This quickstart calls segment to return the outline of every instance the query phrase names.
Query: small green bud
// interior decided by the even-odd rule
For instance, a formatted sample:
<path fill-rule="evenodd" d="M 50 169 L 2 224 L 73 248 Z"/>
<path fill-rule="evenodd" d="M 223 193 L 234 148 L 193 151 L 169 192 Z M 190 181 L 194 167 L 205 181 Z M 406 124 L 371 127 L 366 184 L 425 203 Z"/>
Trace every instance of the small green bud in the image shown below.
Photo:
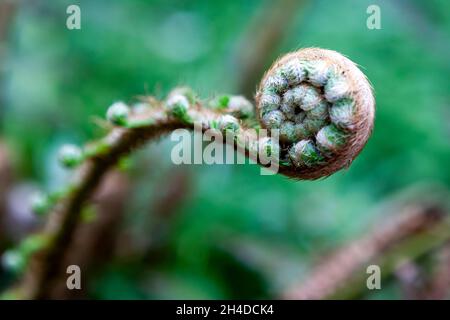
<path fill-rule="evenodd" d="M 326 61 L 322 60 L 313 60 L 308 62 L 307 61 L 306 66 L 308 77 L 308 81 L 312 84 L 319 87 L 323 86 L 327 83 L 329 76 L 330 72 L 330 68 L 328 63 Z"/>
<path fill-rule="evenodd" d="M 265 89 L 270 92 L 277 93 L 281 93 L 287 89 L 289 85 L 287 79 L 282 76 L 282 75 L 278 73 L 276 74 L 270 75 L 266 80 L 264 84 Z"/>
<path fill-rule="evenodd" d="M 260 115 L 261 117 L 265 114 L 271 111 L 278 109 L 279 106 L 281 102 L 281 100 L 280 96 L 275 93 L 270 93 L 266 92 L 261 95 L 259 103 L 260 107 Z"/>
<path fill-rule="evenodd" d="M 306 76 L 306 72 L 305 65 L 299 61 L 298 60 L 294 60 L 289 62 L 288 62 L 281 68 L 280 72 L 282 76 L 286 78 L 289 84 L 289 85 L 294 86 L 292 85 L 297 85 L 304 81 Z"/>
<path fill-rule="evenodd" d="M 280 128 L 280 140 L 287 142 L 292 142 L 296 140 L 296 130 L 295 125 L 293 122 L 289 121 L 284 121 L 286 122 L 283 122 Z"/>
<path fill-rule="evenodd" d="M 354 109 L 354 103 L 352 99 L 344 99 L 338 101 L 333 104 L 330 110 L 330 119 L 336 126 L 345 130 L 352 130 L 355 128 Z"/>
<path fill-rule="evenodd" d="M 1 260 L 3 267 L 7 270 L 17 273 L 21 272 L 25 268 L 26 264 L 26 259 L 22 253 L 18 250 L 9 250 L 5 252 L 4 252 Z"/>
<path fill-rule="evenodd" d="M 308 167 L 316 165 L 322 162 L 324 158 L 316 148 L 311 140 L 301 140 L 292 147 L 289 151 L 289 156 L 294 165 L 298 167 L 304 166 L 308 166 Z"/>
<path fill-rule="evenodd" d="M 72 168 L 78 166 L 83 160 L 84 156 L 82 151 L 78 146 L 70 144 L 66 144 L 61 147 L 59 151 L 58 159 L 62 165 L 68 168 Z"/>
<path fill-rule="evenodd" d="M 130 109 L 125 103 L 121 102 L 116 102 L 109 107 L 107 111 L 107 119 L 112 123 L 116 125 L 123 126 L 127 125 Z"/>
<path fill-rule="evenodd" d="M 342 148 L 345 144 L 347 140 L 347 135 L 335 126 L 336 125 L 331 124 L 322 128 L 317 134 L 316 139 L 318 149 L 322 151 L 325 154 L 331 154 L 336 151 Z"/>
<path fill-rule="evenodd" d="M 330 102 L 335 102 L 342 99 L 350 97 L 350 87 L 348 83 L 346 78 L 342 75 L 338 73 L 334 73 L 330 77 L 327 83 L 324 88 L 325 99 Z"/>
<path fill-rule="evenodd" d="M 269 137 L 265 137 L 260 139 L 258 146 L 259 150 L 259 155 L 263 157 L 274 159 L 279 159 L 280 149 L 280 148 L 279 144 Z"/>
<path fill-rule="evenodd" d="M 238 131 L 240 127 L 239 124 L 238 120 L 234 117 L 230 115 L 224 115 L 220 117 L 218 121 L 218 126 L 221 131 L 227 131 L 234 132 Z"/>
<path fill-rule="evenodd" d="M 6 251 L 1 258 L 2 265 L 6 268 L 14 272 L 18 273 L 23 272 L 30 258 L 36 251 L 40 250 L 48 244 L 48 236 L 41 234 L 34 234 L 25 238 L 16 248 Z"/>
<path fill-rule="evenodd" d="M 301 102 L 305 93 L 304 87 L 300 86 L 299 86 L 288 90 L 283 96 L 283 103 L 289 106 L 294 107 L 298 106 Z"/>
<path fill-rule="evenodd" d="M 170 114 L 177 118 L 182 120 L 187 121 L 187 112 L 189 108 L 190 104 L 188 99 L 183 95 L 179 94 L 175 94 L 170 96 L 166 103 L 166 107 Z"/>
<path fill-rule="evenodd" d="M 253 107 L 252 103 L 242 96 L 230 96 L 229 99 L 227 106 L 229 111 L 230 112 L 234 115 L 240 118 L 247 118 L 253 115 L 254 108 Z"/>
<path fill-rule="evenodd" d="M 301 85 L 300 88 L 302 88 L 304 92 L 300 103 L 300 108 L 301 108 L 306 111 L 312 110 L 314 108 L 321 102 L 320 93 L 318 89 L 312 86 L 306 85 Z"/>
<path fill-rule="evenodd" d="M 285 117 L 282 112 L 278 110 L 274 110 L 264 115 L 262 119 L 263 123 L 265 124 L 267 128 L 275 129 L 280 128 L 280 127 L 282 123 L 285 119 Z"/>
<path fill-rule="evenodd" d="M 217 101 L 218 107 L 220 109 L 224 109 L 228 108 L 229 103 L 230 101 L 230 97 L 228 95 L 224 95 L 220 97 L 219 97 Z"/>
<path fill-rule="evenodd" d="M 33 212 L 39 215 L 43 215 L 48 212 L 51 207 L 51 202 L 48 196 L 42 193 L 39 192 L 31 196 L 31 207 Z"/>

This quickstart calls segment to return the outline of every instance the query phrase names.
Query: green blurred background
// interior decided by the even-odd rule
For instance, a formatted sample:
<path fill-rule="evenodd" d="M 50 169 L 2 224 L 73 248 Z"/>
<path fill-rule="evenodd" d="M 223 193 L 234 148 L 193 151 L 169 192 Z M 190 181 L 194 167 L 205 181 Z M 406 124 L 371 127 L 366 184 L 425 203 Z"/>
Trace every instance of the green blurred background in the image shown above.
<path fill-rule="evenodd" d="M 137 102 L 140 95 L 154 95 L 162 99 L 173 86 L 188 84 L 205 98 L 222 93 L 244 94 L 250 99 L 263 72 L 278 55 L 303 47 L 314 46 L 338 50 L 360 65 L 374 86 L 377 108 L 374 133 L 363 151 L 350 167 L 324 180 L 298 183 L 281 176 L 261 176 L 256 165 L 174 166 L 170 161 L 171 142 L 167 138 L 147 146 L 132 157 L 124 175 L 127 192 L 108 258 L 95 262 L 84 297 L 100 299 L 115 298 L 163 299 L 168 298 L 274 298 L 291 284 L 305 277 L 320 255 L 363 234 L 385 213 L 380 206 L 397 194 L 421 185 L 439 185 L 446 190 L 450 185 L 450 3 L 444 0 L 378 1 L 372 0 L 320 1 L 167 1 L 119 0 L 74 1 L 0 1 L 0 68 L 0 141 L 8 150 L 14 181 L 3 193 L 5 206 L 0 250 L 6 250 L 41 224 L 44 218 L 31 215 L 26 198 L 37 188 L 52 192 L 65 185 L 71 174 L 57 165 L 57 150 L 64 143 L 81 144 L 102 135 L 101 121 L 108 106 L 115 101 Z M 81 7 L 81 30 L 68 30 L 66 9 L 72 3 Z M 369 30 L 366 25 L 368 5 L 377 4 L 381 10 L 381 30 Z M 395 282 L 369 298 L 401 298 Z M 15 278 L 7 269 L 0 272 L 0 286 L 7 287 Z"/>

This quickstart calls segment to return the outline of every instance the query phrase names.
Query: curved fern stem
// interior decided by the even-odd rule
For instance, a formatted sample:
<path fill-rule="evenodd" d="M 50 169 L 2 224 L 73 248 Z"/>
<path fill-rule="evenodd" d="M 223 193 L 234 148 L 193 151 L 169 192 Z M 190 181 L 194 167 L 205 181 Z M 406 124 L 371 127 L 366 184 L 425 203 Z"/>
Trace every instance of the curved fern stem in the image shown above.
<path fill-rule="evenodd" d="M 82 150 L 72 146 L 65 146 L 60 155 L 61 162 L 68 167 L 79 167 L 75 181 L 66 191 L 38 202 L 40 211 L 51 210 L 49 220 L 43 232 L 36 237 L 38 245 L 26 251 L 31 258 L 23 281 L 18 293 L 25 298 L 48 298 L 54 275 L 61 271 L 61 262 L 68 247 L 84 206 L 106 172 L 122 158 L 147 142 L 181 128 L 221 134 L 228 137 L 225 141 L 259 164 L 285 175 L 299 179 L 315 179 L 327 176 L 347 165 L 356 157 L 366 142 L 372 130 L 374 114 L 374 101 L 371 89 L 365 77 L 351 61 L 334 51 L 319 49 L 304 49 L 287 55 L 273 65 L 264 78 L 256 97 L 257 104 L 256 109 L 245 98 L 238 96 L 223 96 L 205 103 L 198 100 L 190 88 L 178 88 L 172 91 L 164 102 L 151 98 L 137 108 L 131 108 L 121 102 L 114 103 L 108 110 L 107 118 L 115 126 L 106 137 L 88 145 Z M 269 131 L 267 136 L 260 134 L 262 128 Z M 258 114 L 254 117 L 255 109 Z"/>

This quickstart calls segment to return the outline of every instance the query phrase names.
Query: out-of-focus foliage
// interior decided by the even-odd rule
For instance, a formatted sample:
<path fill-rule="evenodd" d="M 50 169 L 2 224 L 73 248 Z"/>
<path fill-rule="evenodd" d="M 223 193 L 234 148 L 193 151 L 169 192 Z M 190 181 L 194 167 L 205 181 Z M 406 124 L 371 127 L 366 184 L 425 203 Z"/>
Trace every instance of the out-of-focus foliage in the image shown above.
<path fill-rule="evenodd" d="M 121 253 L 100 270 L 90 286 L 90 298 L 247 298 L 272 297 L 294 281 L 301 279 L 319 254 L 359 235 L 378 217 L 377 205 L 407 187 L 422 183 L 450 185 L 450 1 L 331 1 L 308 1 L 300 7 L 284 37 L 275 44 L 269 59 L 301 47 L 316 46 L 340 51 L 359 64 L 373 84 L 377 103 L 375 130 L 366 147 L 350 168 L 323 180 L 312 182 L 296 182 L 281 176 L 261 176 L 255 165 L 175 166 L 170 162 L 170 149 L 173 144 L 168 138 L 150 145 L 133 157 L 130 172 L 133 184 L 123 227 L 128 243 L 119 244 Z M 18 176 L 44 186 L 45 190 L 53 190 L 63 185 L 69 175 L 57 165 L 57 148 L 65 143 L 80 143 L 99 136 L 103 133 L 94 119 L 103 118 L 107 107 L 115 100 L 136 101 L 138 96 L 148 94 L 162 97 L 174 86 L 186 83 L 206 98 L 223 92 L 239 93 L 236 85 L 240 70 L 238 60 L 244 50 L 253 45 L 251 32 L 266 32 L 267 25 L 249 29 L 251 23 L 269 1 L 109 1 L 105 0 L 57 1 L 25 1 L 18 7 L 5 46 L 7 54 L 3 56 L 1 135 L 12 149 Z M 166 184 L 178 182 L 166 178 L 176 172 L 189 178 L 181 201 L 173 211 L 154 217 L 155 204 Z M 74 2 L 81 7 L 82 30 L 66 29 L 66 7 Z M 380 5 L 382 30 L 370 30 L 366 27 L 367 7 L 372 4 Z M 383 290 L 382 298 L 398 298 L 398 289 Z"/>

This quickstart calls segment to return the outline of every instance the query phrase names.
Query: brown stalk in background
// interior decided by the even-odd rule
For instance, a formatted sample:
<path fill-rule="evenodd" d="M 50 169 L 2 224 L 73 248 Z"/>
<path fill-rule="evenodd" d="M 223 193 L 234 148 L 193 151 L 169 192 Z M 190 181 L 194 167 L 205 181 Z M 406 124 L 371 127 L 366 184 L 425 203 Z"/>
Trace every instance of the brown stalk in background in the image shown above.
<path fill-rule="evenodd" d="M 338 250 L 314 268 L 311 274 L 306 277 L 305 281 L 295 285 L 283 294 L 284 299 L 344 299 L 361 297 L 369 292 L 366 286 L 366 269 L 370 264 L 380 265 L 382 277 L 385 278 L 392 274 L 405 260 L 412 261 L 446 242 L 450 237 L 450 222 L 447 210 L 439 204 L 416 204 L 405 206 L 397 216 L 386 220 L 370 234 Z"/>
<path fill-rule="evenodd" d="M 431 278 L 428 283 L 425 293 L 424 298 L 427 299 L 448 299 L 450 292 L 450 242 L 446 242 L 441 248 L 439 248 L 435 254 L 437 260 L 435 268 Z"/>
<path fill-rule="evenodd" d="M 7 200 L 8 192 L 12 185 L 13 179 L 12 169 L 13 171 L 12 164 L 11 164 L 9 151 L 6 145 L 0 140 L 0 251 L 1 249 L 1 244 L 4 239 L 2 239 L 5 232 L 3 229 L 6 217 L 7 204 Z"/>
<path fill-rule="evenodd" d="M 256 90 L 258 84 L 265 71 L 275 57 L 275 53 L 281 42 L 283 41 L 296 14 L 300 12 L 299 8 L 304 7 L 306 1 L 302 0 L 280 0 L 276 1 L 270 1 L 261 8 L 260 11 L 250 23 L 247 33 L 243 39 L 237 60 L 239 73 L 237 81 L 237 91 L 248 97 L 253 96 Z"/>

